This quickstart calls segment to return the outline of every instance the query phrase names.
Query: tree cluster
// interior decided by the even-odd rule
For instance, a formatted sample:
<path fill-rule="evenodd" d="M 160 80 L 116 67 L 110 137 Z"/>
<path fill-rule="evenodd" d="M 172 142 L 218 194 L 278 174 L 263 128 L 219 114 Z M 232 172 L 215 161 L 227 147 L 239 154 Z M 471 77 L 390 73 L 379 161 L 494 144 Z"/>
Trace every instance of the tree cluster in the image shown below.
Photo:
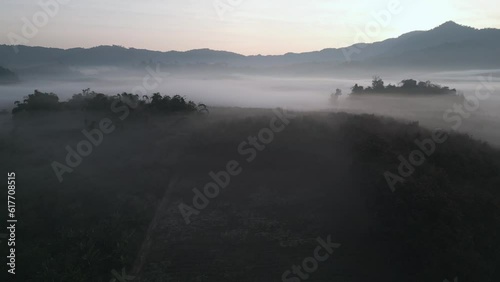
<path fill-rule="evenodd" d="M 445 86 L 443 87 L 430 81 L 419 81 L 412 79 L 407 79 L 403 80 L 397 85 L 390 84 L 386 86 L 383 80 L 379 77 L 375 76 L 372 81 L 372 85 L 366 88 L 357 84 L 354 85 L 351 89 L 353 94 L 369 94 L 373 93 L 382 94 L 396 93 L 405 94 L 448 94 L 457 95 L 457 89 L 451 89 Z"/>
<path fill-rule="evenodd" d="M 108 111 L 123 104 L 127 105 L 133 110 L 160 113 L 189 112 L 200 111 L 207 112 L 206 106 L 202 104 L 196 105 L 193 101 L 189 101 L 180 95 L 170 96 L 167 95 L 163 96 L 159 93 L 154 93 L 151 97 L 147 95 L 140 97 L 136 94 L 127 93 L 123 93 L 112 96 L 94 92 L 89 89 L 84 89 L 82 92 L 74 95 L 66 102 L 59 102 L 59 97 L 53 93 L 45 93 L 35 90 L 33 94 L 26 96 L 23 102 L 15 101 L 16 106 L 11 113 L 15 114 L 23 112 L 74 110 L 93 111 Z"/>

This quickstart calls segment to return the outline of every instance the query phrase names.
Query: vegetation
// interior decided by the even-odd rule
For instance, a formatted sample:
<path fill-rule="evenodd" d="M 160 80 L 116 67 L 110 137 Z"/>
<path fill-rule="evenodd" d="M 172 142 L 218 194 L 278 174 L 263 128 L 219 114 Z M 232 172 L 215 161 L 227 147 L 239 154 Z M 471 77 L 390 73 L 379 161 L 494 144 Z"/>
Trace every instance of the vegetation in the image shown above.
<path fill-rule="evenodd" d="M 456 89 L 451 89 L 448 87 L 443 87 L 437 84 L 434 84 L 429 81 L 417 81 L 413 79 L 407 79 L 400 82 L 398 86 L 391 84 L 385 86 L 385 82 L 379 77 L 375 76 L 372 81 L 372 85 L 366 88 L 357 84 L 354 85 L 351 89 L 353 94 L 388 94 L 392 93 L 407 94 L 446 94 L 457 95 Z"/>
<path fill-rule="evenodd" d="M 170 116 L 155 115 L 156 127 L 137 126 L 123 129 L 106 136 L 104 142 L 78 167 L 59 184 L 49 164 L 65 157 L 64 146 L 77 144 L 82 138 L 81 128 L 75 128 L 71 113 L 61 111 L 55 115 L 44 116 L 21 127 L 12 135 L 0 135 L 1 171 L 15 170 L 20 179 L 17 197 L 23 200 L 16 210 L 22 221 L 16 231 L 23 236 L 17 255 L 20 281 L 111 281 L 111 270 L 132 270 L 152 218 L 160 219 L 150 237 L 150 253 L 139 253 L 146 258 L 140 273 L 131 273 L 145 281 L 280 281 L 282 273 L 311 254 L 317 244 L 314 238 L 332 235 L 332 241 L 343 245 L 310 276 L 314 281 L 441 281 L 458 277 L 460 281 L 498 281 L 500 274 L 500 152 L 465 135 L 453 134 L 392 194 L 383 176 L 385 171 L 397 169 L 399 154 L 408 155 L 415 147 L 414 140 L 429 138 L 431 133 L 414 123 L 406 124 L 369 115 L 329 114 L 305 114 L 295 118 L 249 165 L 235 150 L 241 142 L 269 125 L 270 115 L 239 109 L 217 115 L 217 111 L 205 119 L 188 119 L 174 125 Z M 234 159 L 240 162 L 244 172 L 231 180 L 230 185 L 187 226 L 177 207 L 180 202 L 189 203 L 193 196 L 193 187 L 201 187 L 211 180 L 207 172 L 222 170 L 225 163 Z M 162 208 L 158 208 L 165 192 L 167 201 Z M 175 185 L 169 185 L 172 178 L 179 178 Z"/>
<path fill-rule="evenodd" d="M 44 111 L 57 111 L 62 109 L 62 105 L 59 101 L 59 97 L 52 93 L 43 93 L 35 89 L 34 93 L 26 96 L 23 102 L 15 101 L 16 106 L 11 113 L 16 114 L 25 111 L 29 112 Z"/>
<path fill-rule="evenodd" d="M 341 95 L 342 97 L 342 90 L 337 88 L 334 94 L 333 92 L 330 97 L 330 102 L 335 105 L 338 100 Z"/>
<path fill-rule="evenodd" d="M 141 98 L 137 94 L 123 93 L 111 96 L 84 89 L 81 93 L 73 95 L 69 101 L 65 102 L 59 102 L 58 96 L 53 93 L 45 93 L 35 90 L 33 94 L 28 95 L 22 102 L 16 101 L 16 106 L 11 113 L 15 114 L 26 112 L 53 111 L 70 110 L 80 110 L 97 112 L 100 111 L 110 111 L 115 107 L 124 104 L 128 105 L 132 110 L 155 113 L 193 112 L 199 110 L 207 111 L 204 104 L 197 105 L 191 101 L 186 101 L 184 97 L 177 95 L 172 97 L 168 96 L 163 96 L 159 93 L 155 93 L 150 97 L 146 95 Z"/>

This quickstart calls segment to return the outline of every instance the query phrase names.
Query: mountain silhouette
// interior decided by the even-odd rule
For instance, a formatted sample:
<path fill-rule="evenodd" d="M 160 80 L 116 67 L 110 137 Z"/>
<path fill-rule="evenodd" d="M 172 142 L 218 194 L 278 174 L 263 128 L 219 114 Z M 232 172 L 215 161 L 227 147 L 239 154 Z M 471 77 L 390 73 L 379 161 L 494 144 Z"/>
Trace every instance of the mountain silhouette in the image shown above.
<path fill-rule="evenodd" d="M 175 51 L 162 52 L 116 46 L 100 46 L 87 49 L 81 48 L 65 49 L 39 47 L 17 46 L 20 54 L 15 56 L 12 46 L 0 44 L 0 64 L 14 70 L 26 70 L 49 66 L 62 69 L 81 66 L 110 66 L 135 68 L 158 63 L 167 68 L 173 68 L 183 66 L 197 67 L 240 68 L 268 68 L 301 69 L 313 72 L 319 71 L 383 67 L 404 68 L 421 68 L 433 70 L 464 70 L 474 68 L 496 68 L 500 63 L 500 29 L 476 29 L 449 21 L 428 31 L 413 31 L 397 37 L 374 43 L 360 43 L 344 48 L 329 48 L 318 51 L 267 56 L 258 55 L 246 56 L 232 52 L 207 49 L 200 49 L 183 52 Z M 347 58 L 346 53 L 351 55 Z"/>

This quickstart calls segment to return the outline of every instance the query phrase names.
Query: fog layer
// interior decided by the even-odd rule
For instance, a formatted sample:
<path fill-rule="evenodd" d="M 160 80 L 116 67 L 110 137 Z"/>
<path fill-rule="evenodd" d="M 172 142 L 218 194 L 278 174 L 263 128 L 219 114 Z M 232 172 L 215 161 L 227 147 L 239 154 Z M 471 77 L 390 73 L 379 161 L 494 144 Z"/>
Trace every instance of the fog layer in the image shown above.
<path fill-rule="evenodd" d="M 212 107 L 273 108 L 279 107 L 305 111 L 343 111 L 390 116 L 411 121 L 418 121 L 424 126 L 431 128 L 435 127 L 466 132 L 495 145 L 500 145 L 500 96 L 497 91 L 500 87 L 500 70 L 476 70 L 457 72 L 391 74 L 382 77 L 386 84 L 398 84 L 401 80 L 410 78 L 423 81 L 429 80 L 438 84 L 455 88 L 466 97 L 473 97 L 478 93 L 489 91 L 493 94 L 486 99 L 480 100 L 478 105 L 472 105 L 476 110 L 468 111 L 464 114 L 450 113 L 445 117 L 446 112 L 456 109 L 457 100 L 433 95 L 413 97 L 409 95 L 372 95 L 354 98 L 349 95 L 351 87 L 355 84 L 367 86 L 371 84 L 371 77 L 345 77 L 341 78 L 305 77 L 252 76 L 245 74 L 218 74 L 198 72 L 194 73 L 170 74 L 152 67 L 147 71 L 141 72 L 119 69 L 111 68 L 82 68 L 74 70 L 75 75 L 56 76 L 24 76 L 20 84 L 0 86 L 0 109 L 12 109 L 15 101 L 20 101 L 36 89 L 43 92 L 52 92 L 58 95 L 61 100 L 66 100 L 83 89 L 89 88 L 94 91 L 111 95 L 126 92 L 142 95 L 159 92 L 165 95 L 180 95 L 199 103 L 204 103 Z M 338 88 L 344 93 L 334 103 L 330 99 L 330 95 Z"/>

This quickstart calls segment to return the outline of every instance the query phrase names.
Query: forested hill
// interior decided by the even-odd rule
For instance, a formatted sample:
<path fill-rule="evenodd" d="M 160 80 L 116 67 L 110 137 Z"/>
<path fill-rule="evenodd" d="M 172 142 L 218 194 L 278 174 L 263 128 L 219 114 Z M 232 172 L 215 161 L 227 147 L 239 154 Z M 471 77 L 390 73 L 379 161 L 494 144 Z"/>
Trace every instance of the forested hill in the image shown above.
<path fill-rule="evenodd" d="M 0 66 L 0 84 L 6 84 L 18 82 L 19 79 L 18 78 L 16 74 L 8 69 L 4 68 Z"/>

